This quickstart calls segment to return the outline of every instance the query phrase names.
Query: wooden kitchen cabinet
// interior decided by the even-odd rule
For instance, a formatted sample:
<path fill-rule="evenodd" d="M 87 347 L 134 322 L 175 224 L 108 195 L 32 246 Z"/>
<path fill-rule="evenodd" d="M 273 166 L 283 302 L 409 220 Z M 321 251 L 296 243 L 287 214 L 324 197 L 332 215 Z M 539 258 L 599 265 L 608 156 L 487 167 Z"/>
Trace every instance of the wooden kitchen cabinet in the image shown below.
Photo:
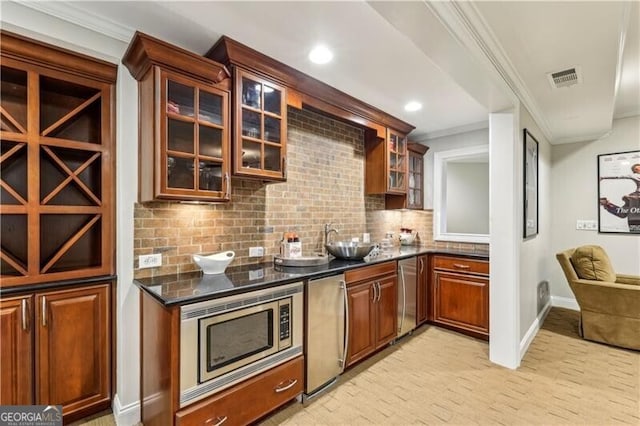
<path fill-rule="evenodd" d="M 286 180 L 286 141 L 287 137 L 286 98 L 286 88 L 269 80 L 235 66 L 234 73 L 234 115 L 235 119 L 233 149 L 233 175 L 270 180 Z"/>
<path fill-rule="evenodd" d="M 113 275 L 114 269 L 115 129 L 114 97 L 117 66 L 112 64 L 2 31 L 0 46 L 2 61 L 0 76 L 0 178 L 1 182 L 0 199 L 0 288 L 82 278 Z"/>
<path fill-rule="evenodd" d="M 224 64 L 231 68 L 233 73 L 233 118 L 234 124 L 232 158 L 233 156 L 233 176 L 259 179 L 265 181 L 286 181 L 287 127 L 287 86 L 281 82 L 286 78 L 279 66 L 267 66 L 261 61 L 273 61 L 261 54 L 224 36 L 206 53 L 206 57 Z"/>
<path fill-rule="evenodd" d="M 417 143 L 409 142 L 407 146 L 408 148 L 408 183 L 406 204 L 406 208 L 420 210 L 424 209 L 424 156 L 429 148 L 427 146 Z"/>
<path fill-rule="evenodd" d="M 425 323 L 428 318 L 429 295 L 428 288 L 429 275 L 428 268 L 428 255 L 422 255 L 417 257 L 417 268 L 416 309 L 416 325 L 418 326 Z"/>
<path fill-rule="evenodd" d="M 141 202 L 161 200 L 229 201 L 231 192 L 230 167 L 230 113 L 229 72 L 220 64 L 138 32 L 134 37 L 122 61 L 139 83 L 139 197 Z"/>
<path fill-rule="evenodd" d="M 397 285 L 396 262 L 387 262 L 357 269 L 345 272 L 345 279 L 347 283 L 348 312 L 349 316 L 347 366 L 352 365 L 364 359 L 393 340 L 397 334 Z"/>
<path fill-rule="evenodd" d="M 405 208 L 408 184 L 408 155 L 406 135 L 402 134 L 391 129 L 387 129 L 385 138 L 380 138 L 376 132 L 366 132 L 365 137 L 365 194 L 385 194 L 386 209 Z"/>
<path fill-rule="evenodd" d="M 489 336 L 489 261 L 461 257 L 437 255 L 431 258 L 432 272 L 432 321 L 436 324 L 444 326 L 470 335 L 488 340 Z"/>
<path fill-rule="evenodd" d="M 111 395 L 111 370 L 110 283 L 105 283 L 86 287 L 33 293 L 4 299 L 0 303 L 0 336 L 3 342 L 0 351 L 0 363 L 2 367 L 0 404 L 25 404 L 62 405 L 65 423 L 109 407 Z"/>
<path fill-rule="evenodd" d="M 0 405 L 30 405 L 34 404 L 33 383 L 33 299 L 31 295 L 0 299 L 0 360 L 1 367 L 0 372 Z"/>
<path fill-rule="evenodd" d="M 259 375 L 242 382 L 207 399 L 193 404 L 177 413 L 175 417 L 175 426 L 223 425 L 245 425 L 253 422 L 302 393 L 304 388 L 304 358 L 301 356 L 269 370 Z"/>

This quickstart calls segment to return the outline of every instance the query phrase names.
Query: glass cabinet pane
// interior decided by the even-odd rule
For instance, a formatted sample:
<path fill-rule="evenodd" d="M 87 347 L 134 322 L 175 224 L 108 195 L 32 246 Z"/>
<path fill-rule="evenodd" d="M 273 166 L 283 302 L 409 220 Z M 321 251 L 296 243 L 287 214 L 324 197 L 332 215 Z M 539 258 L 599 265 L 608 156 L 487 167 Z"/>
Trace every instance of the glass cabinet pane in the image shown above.
<path fill-rule="evenodd" d="M 182 121 L 173 119 L 168 119 L 167 124 L 167 142 L 169 150 L 190 153 L 194 153 L 194 124 L 192 123 Z"/>
<path fill-rule="evenodd" d="M 262 85 L 256 82 L 245 77 L 243 77 L 242 82 L 242 104 L 256 109 L 261 109 L 261 97 Z"/>
<path fill-rule="evenodd" d="M 280 135 L 281 127 L 281 121 L 280 119 L 268 116 L 265 116 L 265 120 L 264 124 L 265 128 L 265 139 L 270 142 L 280 143 L 281 141 Z"/>
<path fill-rule="evenodd" d="M 214 128 L 200 124 L 199 129 L 199 154 L 202 155 L 212 157 L 222 158 L 222 129 Z"/>
<path fill-rule="evenodd" d="M 255 168 L 259 169 L 262 168 L 262 158 L 261 150 L 262 144 L 258 142 L 259 143 L 246 140 L 243 140 L 242 161 L 242 167 L 251 168 Z"/>
<path fill-rule="evenodd" d="M 194 180 L 194 160 L 189 158 L 182 158 L 169 156 L 167 160 L 167 177 L 168 181 L 167 186 L 172 188 L 195 189 Z"/>
<path fill-rule="evenodd" d="M 1 130 L 6 131 L 20 133 L 26 133 L 27 125 L 27 73 L 24 71 L 2 66 L 0 77 L 0 101 L 3 111 L 0 117 Z"/>
<path fill-rule="evenodd" d="M 282 94 L 280 90 L 274 88 L 264 84 L 264 110 L 274 114 L 281 115 L 281 96 Z"/>
<path fill-rule="evenodd" d="M 281 151 L 279 147 L 275 146 L 265 145 L 264 150 L 265 159 L 264 160 L 264 166 L 265 170 L 276 171 L 280 171 L 281 169 L 280 153 Z"/>
<path fill-rule="evenodd" d="M 222 191 L 222 164 L 213 162 L 203 161 L 199 161 L 199 190 L 216 191 Z"/>
<path fill-rule="evenodd" d="M 406 152 L 406 139 L 402 138 L 398 136 L 397 139 L 397 152 L 401 154 L 405 154 Z"/>
<path fill-rule="evenodd" d="M 219 125 L 223 125 L 223 97 L 201 90 L 199 93 L 199 112 L 198 119 L 201 121 L 205 121 Z"/>
<path fill-rule="evenodd" d="M 242 135 L 255 138 L 261 138 L 261 114 L 246 109 L 242 109 Z"/>
<path fill-rule="evenodd" d="M 167 79 L 167 112 L 192 117 L 194 116 L 194 97 L 195 91 L 193 87 L 189 87 L 179 83 Z"/>

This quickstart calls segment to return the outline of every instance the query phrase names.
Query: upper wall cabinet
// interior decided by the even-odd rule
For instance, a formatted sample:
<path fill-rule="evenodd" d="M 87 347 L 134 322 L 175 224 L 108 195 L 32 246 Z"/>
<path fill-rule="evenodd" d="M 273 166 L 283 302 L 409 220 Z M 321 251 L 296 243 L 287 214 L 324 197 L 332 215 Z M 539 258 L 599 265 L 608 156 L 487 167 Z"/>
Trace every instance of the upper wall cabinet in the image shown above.
<path fill-rule="evenodd" d="M 248 57 L 245 51 L 236 48 L 236 45 L 224 36 L 205 56 L 224 63 L 232 68 L 234 82 L 233 99 L 233 116 L 234 126 L 232 155 L 233 159 L 233 174 L 237 176 L 276 181 L 286 180 L 287 120 L 286 114 L 287 102 L 287 90 L 285 86 L 276 82 L 277 80 L 256 67 L 261 61 L 254 57 Z"/>
<path fill-rule="evenodd" d="M 235 67 L 234 72 L 235 85 L 234 96 L 234 114 L 235 118 L 233 152 L 233 175 L 265 179 L 282 180 L 286 178 L 286 149 L 287 129 L 285 88 L 257 75 Z"/>
<path fill-rule="evenodd" d="M 406 135 L 391 129 L 387 129 L 385 138 L 381 138 L 375 132 L 367 132 L 365 143 L 365 194 L 386 194 L 386 208 L 405 208 L 408 183 L 408 155 Z"/>
<path fill-rule="evenodd" d="M 138 32 L 134 37 L 123 59 L 132 76 L 139 81 L 139 194 L 141 202 L 165 200 L 230 201 L 230 112 L 229 73 L 223 65 Z"/>
<path fill-rule="evenodd" d="M 409 178 L 408 182 L 406 207 L 409 209 L 422 210 L 424 207 L 424 156 L 429 148 L 426 146 L 418 143 L 410 142 L 407 144 L 408 150 L 408 174 Z"/>
<path fill-rule="evenodd" d="M 114 174 L 115 166 L 114 139 L 115 135 L 114 92 L 117 70 L 115 65 L 2 31 L 0 41 L 0 49 L 2 61 L 0 77 L 0 211 L 0 241 L 1 287 L 111 275 L 114 271 Z"/>

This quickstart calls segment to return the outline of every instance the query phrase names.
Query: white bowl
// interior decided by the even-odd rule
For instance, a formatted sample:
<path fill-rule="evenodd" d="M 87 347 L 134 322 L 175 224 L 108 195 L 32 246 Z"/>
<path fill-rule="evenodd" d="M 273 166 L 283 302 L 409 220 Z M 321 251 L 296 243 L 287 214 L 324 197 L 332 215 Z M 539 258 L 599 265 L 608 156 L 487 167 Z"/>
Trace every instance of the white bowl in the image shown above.
<path fill-rule="evenodd" d="M 226 268 L 231 262 L 234 259 L 235 255 L 234 251 L 227 251 L 225 252 L 215 253 L 210 255 L 194 254 L 192 257 L 194 261 L 202 270 L 204 274 L 220 274 L 224 273 Z"/>
<path fill-rule="evenodd" d="M 409 245 L 413 244 L 414 241 L 417 234 L 416 232 L 411 232 L 413 233 L 401 233 L 399 234 L 399 238 L 401 245 Z"/>

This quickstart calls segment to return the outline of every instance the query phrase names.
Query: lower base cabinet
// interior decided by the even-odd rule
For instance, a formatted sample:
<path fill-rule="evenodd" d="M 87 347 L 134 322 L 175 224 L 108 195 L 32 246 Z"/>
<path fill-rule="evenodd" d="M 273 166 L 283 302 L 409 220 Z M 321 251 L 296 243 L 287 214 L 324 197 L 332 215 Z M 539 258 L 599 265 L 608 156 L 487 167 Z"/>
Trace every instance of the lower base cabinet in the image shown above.
<path fill-rule="evenodd" d="M 175 420 L 176 426 L 227 425 L 248 425 L 276 408 L 293 399 L 302 393 L 304 388 L 304 358 L 301 356 L 256 376 L 200 402 L 194 404 L 176 413 Z"/>
<path fill-rule="evenodd" d="M 0 300 L 0 358 L 1 370 L 0 405 L 10 404 L 31 405 L 62 405 L 64 422 L 67 423 L 109 407 L 111 400 L 111 359 L 110 284 L 106 283 L 87 287 L 32 293 Z"/>
<path fill-rule="evenodd" d="M 488 261 L 446 256 L 433 256 L 432 261 L 432 318 L 430 318 L 435 324 L 444 326 L 470 335 L 488 340 L 489 334 L 489 266 Z"/>
<path fill-rule="evenodd" d="M 350 366 L 364 359 L 396 338 L 397 334 L 397 266 L 395 261 L 369 266 L 346 272 L 349 323 L 348 328 L 348 339 L 347 366 Z"/>

